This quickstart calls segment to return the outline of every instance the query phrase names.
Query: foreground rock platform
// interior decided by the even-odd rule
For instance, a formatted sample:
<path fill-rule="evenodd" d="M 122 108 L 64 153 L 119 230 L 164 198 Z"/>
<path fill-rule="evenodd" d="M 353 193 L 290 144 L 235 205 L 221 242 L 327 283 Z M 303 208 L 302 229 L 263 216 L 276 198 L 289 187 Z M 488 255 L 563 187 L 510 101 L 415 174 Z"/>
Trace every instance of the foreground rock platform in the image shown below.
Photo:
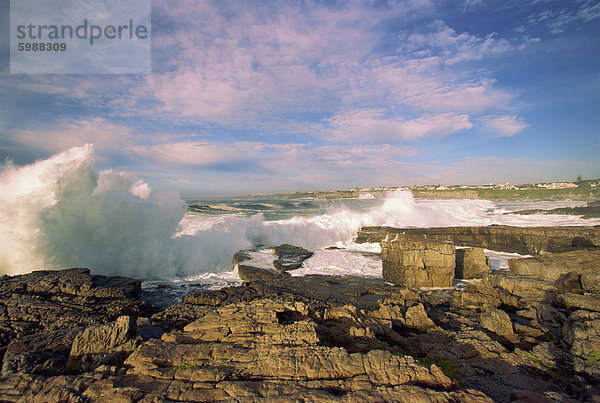
<path fill-rule="evenodd" d="M 239 252 L 233 260 L 247 280 L 242 286 L 188 294 L 182 302 L 160 310 L 140 300 L 131 279 L 94 277 L 83 269 L 39 273 L 0 279 L 1 307 L 18 307 L 21 301 L 42 301 L 45 310 L 50 305 L 56 321 L 60 312 L 82 311 L 78 319 L 63 320 L 58 327 L 42 321 L 43 315 L 36 313 L 29 327 L 18 328 L 32 304 L 23 302 L 23 313 L 15 316 L 14 310 L 2 317 L 2 325 L 13 331 L 5 343 L 3 370 L 0 380 L 0 401 L 136 401 L 401 401 L 471 402 L 548 401 L 600 401 L 600 295 L 597 285 L 597 272 L 578 268 L 553 280 L 534 273 L 528 277 L 515 273 L 497 271 L 454 287 L 430 290 L 396 286 L 380 278 L 321 276 L 291 277 L 284 266 L 295 267 L 309 252 L 284 244 L 270 269 L 254 267 L 250 254 Z M 63 284 L 88 284 L 83 295 Z M 550 271 L 561 259 L 543 261 Z M 28 293 L 28 284 L 55 284 L 44 289 L 34 285 Z"/>

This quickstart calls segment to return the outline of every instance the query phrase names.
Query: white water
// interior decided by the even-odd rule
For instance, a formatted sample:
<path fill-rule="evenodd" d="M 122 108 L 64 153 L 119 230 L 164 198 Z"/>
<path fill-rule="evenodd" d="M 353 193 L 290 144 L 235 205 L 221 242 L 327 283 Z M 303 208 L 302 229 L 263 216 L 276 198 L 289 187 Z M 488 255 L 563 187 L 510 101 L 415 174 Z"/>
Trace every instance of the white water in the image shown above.
<path fill-rule="evenodd" d="M 186 213 L 186 204 L 175 192 L 156 193 L 132 174 L 112 171 L 93 172 L 93 148 L 88 145 L 69 150 L 48 159 L 23 167 L 6 166 L 0 174 L 0 274 L 17 274 L 39 269 L 75 267 L 88 267 L 96 273 L 126 275 L 140 277 L 214 279 L 216 273 L 231 273 L 231 258 L 236 251 L 256 246 L 290 243 L 316 251 L 332 246 L 368 249 L 374 247 L 354 245 L 351 241 L 360 227 L 366 225 L 415 226 L 440 226 L 500 224 L 530 226 L 537 225 L 598 225 L 600 220 L 583 220 L 577 216 L 537 215 L 522 216 L 502 214 L 515 208 L 503 207 L 492 201 L 472 200 L 418 201 L 409 192 L 391 192 L 377 204 L 377 200 L 368 199 L 360 201 L 375 206 L 366 211 L 357 211 L 340 205 L 314 217 L 295 217 L 286 220 L 266 221 L 262 215 L 225 214 L 220 216 Z M 341 264 L 321 261 L 336 256 L 336 252 L 318 253 L 307 271 L 314 272 L 318 267 L 360 272 L 361 268 L 350 268 L 350 262 Z M 534 204 L 521 203 L 518 208 L 533 208 Z M 366 265 L 371 266 L 369 257 Z"/>

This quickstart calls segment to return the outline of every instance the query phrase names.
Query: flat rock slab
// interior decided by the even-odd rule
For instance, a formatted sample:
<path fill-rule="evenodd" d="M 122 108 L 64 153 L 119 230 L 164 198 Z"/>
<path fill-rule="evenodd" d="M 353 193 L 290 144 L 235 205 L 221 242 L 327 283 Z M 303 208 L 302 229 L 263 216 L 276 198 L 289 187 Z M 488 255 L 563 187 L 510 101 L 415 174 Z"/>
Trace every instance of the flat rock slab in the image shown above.
<path fill-rule="evenodd" d="M 596 273 L 600 272 L 600 250 L 578 250 L 563 253 L 547 254 L 527 258 L 513 259 L 509 260 L 510 272 L 515 275 L 549 281 L 557 281 L 561 275 L 572 272 L 576 272 L 580 273 L 587 272 L 591 272 Z"/>

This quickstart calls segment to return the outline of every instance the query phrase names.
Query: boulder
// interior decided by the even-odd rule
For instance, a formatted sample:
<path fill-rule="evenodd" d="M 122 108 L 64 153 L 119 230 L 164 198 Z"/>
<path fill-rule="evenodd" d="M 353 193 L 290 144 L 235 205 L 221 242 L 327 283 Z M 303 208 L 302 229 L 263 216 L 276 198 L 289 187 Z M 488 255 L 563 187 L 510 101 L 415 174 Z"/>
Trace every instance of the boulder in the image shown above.
<path fill-rule="evenodd" d="M 560 304 L 566 307 L 570 308 L 581 309 L 585 310 L 590 311 L 600 312 L 600 296 L 592 294 L 584 295 L 577 294 L 571 293 L 561 293 L 556 296 L 556 301 Z"/>
<path fill-rule="evenodd" d="M 84 355 L 108 353 L 115 350 L 132 350 L 136 347 L 132 342 L 132 338 L 135 332 L 136 327 L 134 319 L 129 316 L 120 316 L 114 323 L 89 327 L 75 337 L 71 348 L 70 357 L 80 357 Z"/>
<path fill-rule="evenodd" d="M 431 328 L 435 327 L 435 323 L 429 318 L 422 304 L 418 304 L 408 308 L 405 314 L 405 326 L 409 328 L 414 329 L 421 331 L 426 331 Z"/>
<path fill-rule="evenodd" d="M 485 256 L 483 248 L 462 248 L 456 250 L 456 260 L 455 277 L 463 279 L 468 279 L 481 277 L 490 272 L 491 270 L 488 258 Z"/>
<path fill-rule="evenodd" d="M 308 318 L 308 308 L 302 302 L 288 303 L 275 302 L 269 299 L 254 300 L 247 303 L 243 302 L 222 307 L 189 324 L 184 327 L 184 332 L 175 332 L 163 335 L 163 340 L 188 343 L 195 342 L 213 342 L 230 343 L 242 346 L 249 346 L 256 343 L 282 345 L 292 345 L 317 344 L 316 325 L 313 320 Z"/>
<path fill-rule="evenodd" d="M 431 287 L 451 287 L 453 282 L 455 263 L 455 246 L 449 243 L 415 238 L 403 238 L 388 242 L 381 242 L 383 278 L 396 285 L 410 288 Z"/>
<path fill-rule="evenodd" d="M 512 321 L 507 313 L 499 309 L 489 307 L 485 309 L 480 316 L 480 323 L 483 328 L 508 339 L 515 338 Z"/>
<path fill-rule="evenodd" d="M 494 287 L 481 282 L 479 282 L 472 284 L 467 284 L 463 290 L 456 290 L 454 291 L 450 302 L 451 306 L 470 309 L 485 307 L 497 307 L 503 304 L 509 306 L 516 307 L 518 303 L 517 297 L 500 288 Z"/>
<path fill-rule="evenodd" d="M 570 314 L 562 329 L 562 333 L 565 341 L 571 348 L 570 351 L 575 355 L 597 361 L 600 356 L 600 312 L 592 312 L 584 310 L 579 310 Z"/>
<path fill-rule="evenodd" d="M 516 297 L 538 300 L 542 300 L 556 291 L 556 286 L 552 282 L 512 275 L 504 271 L 495 271 L 488 276 L 481 282 L 497 290 L 502 290 Z M 514 306 L 514 304 L 508 304 Z"/>
<path fill-rule="evenodd" d="M 581 283 L 581 274 L 576 272 L 569 272 L 560 276 L 554 283 L 558 292 L 563 293 L 570 293 L 583 294 L 584 292 Z"/>
<path fill-rule="evenodd" d="M 580 282 L 581 287 L 584 292 L 600 294 L 600 271 L 593 272 L 585 272 L 581 273 Z"/>

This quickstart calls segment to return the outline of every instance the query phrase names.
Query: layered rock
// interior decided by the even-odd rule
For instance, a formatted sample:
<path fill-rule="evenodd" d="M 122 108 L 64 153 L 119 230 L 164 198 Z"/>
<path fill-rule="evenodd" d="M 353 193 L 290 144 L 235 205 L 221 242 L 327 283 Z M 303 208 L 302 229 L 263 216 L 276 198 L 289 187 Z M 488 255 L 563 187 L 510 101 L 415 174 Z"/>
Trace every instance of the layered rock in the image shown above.
<path fill-rule="evenodd" d="M 382 272 L 385 279 L 399 286 L 411 288 L 416 287 L 451 287 L 453 282 L 455 265 L 455 248 L 452 244 L 424 239 L 403 238 L 392 241 L 381 243 L 382 251 Z"/>
<path fill-rule="evenodd" d="M 561 275 L 571 272 L 586 273 L 593 273 L 592 276 L 596 276 L 600 271 L 600 250 L 577 250 L 562 253 L 548 254 L 541 255 L 528 258 L 513 259 L 509 260 L 510 272 L 515 275 L 534 278 L 547 281 L 557 281 Z M 596 289 L 591 278 L 585 282 L 592 288 Z"/>
<path fill-rule="evenodd" d="M 489 261 L 489 259 L 485 256 L 483 248 L 464 248 L 456 250 L 456 260 L 455 277 L 462 279 L 468 279 L 482 277 L 491 272 Z"/>
<path fill-rule="evenodd" d="M 0 278 L 0 348 L 7 345 L 9 341 L 17 337 L 45 332 L 61 331 L 84 326 L 108 323 L 123 315 L 139 316 L 143 315 L 150 316 L 156 308 L 136 298 L 142 285 L 140 280 L 123 277 L 109 277 L 97 275 L 91 275 L 89 269 L 70 269 L 58 271 L 39 271 L 24 275 Z"/>
<path fill-rule="evenodd" d="M 480 323 L 483 328 L 508 339 L 514 338 L 514 333 L 512 321 L 507 313 L 499 309 L 493 308 L 487 308 L 480 314 Z"/>
<path fill-rule="evenodd" d="M 379 278 L 320 276 L 294 277 L 275 268 L 274 260 L 281 259 L 273 252 L 272 267 L 260 268 L 239 252 L 238 266 L 244 266 L 248 280 L 243 286 L 188 295 L 183 302 L 158 312 L 138 310 L 127 317 L 116 316 L 60 330 L 38 325 L 36 334 L 13 336 L 4 353 L 4 372 L 0 380 L 0 401 L 251 401 L 461 401 L 595 401 L 600 395 L 600 325 L 596 273 L 579 269 L 561 275 L 555 282 L 498 271 L 454 288 L 424 289 L 399 287 Z M 93 311 L 117 312 L 115 301 L 126 307 L 137 306 L 128 299 L 77 299 L 76 295 L 56 293 L 53 298 L 41 292 L 27 297 L 59 305 L 71 300 L 98 304 L 83 312 L 93 317 Z M 412 256 L 417 268 L 438 252 L 437 258 L 454 262 L 454 257 L 433 247 L 406 248 L 404 258 Z M 26 291 L 26 286 L 13 278 L 3 278 L 1 307 Z M 77 365 L 66 367 L 78 357 Z M 54 279 L 61 274 L 49 273 Z"/>
<path fill-rule="evenodd" d="M 504 252 L 535 255 L 545 252 L 557 253 L 569 251 L 578 248 L 600 247 L 600 227 L 518 227 L 493 225 L 485 227 L 452 227 L 418 228 L 363 227 L 357 234 L 356 242 L 381 242 L 387 238 L 392 239 L 398 235 L 402 235 L 414 237 L 425 237 L 432 240 L 451 242 L 458 246 L 464 246 L 479 247 Z"/>
<path fill-rule="evenodd" d="M 311 257 L 314 253 L 301 247 L 285 244 L 261 250 L 262 254 L 261 259 L 255 259 L 257 251 L 240 251 L 233 255 L 233 266 L 237 268 L 237 272 L 241 279 L 245 281 L 258 280 L 265 280 L 282 273 L 299 268 L 305 260 Z M 268 252 L 272 252 L 272 259 L 266 263 L 265 255 L 269 257 Z"/>

